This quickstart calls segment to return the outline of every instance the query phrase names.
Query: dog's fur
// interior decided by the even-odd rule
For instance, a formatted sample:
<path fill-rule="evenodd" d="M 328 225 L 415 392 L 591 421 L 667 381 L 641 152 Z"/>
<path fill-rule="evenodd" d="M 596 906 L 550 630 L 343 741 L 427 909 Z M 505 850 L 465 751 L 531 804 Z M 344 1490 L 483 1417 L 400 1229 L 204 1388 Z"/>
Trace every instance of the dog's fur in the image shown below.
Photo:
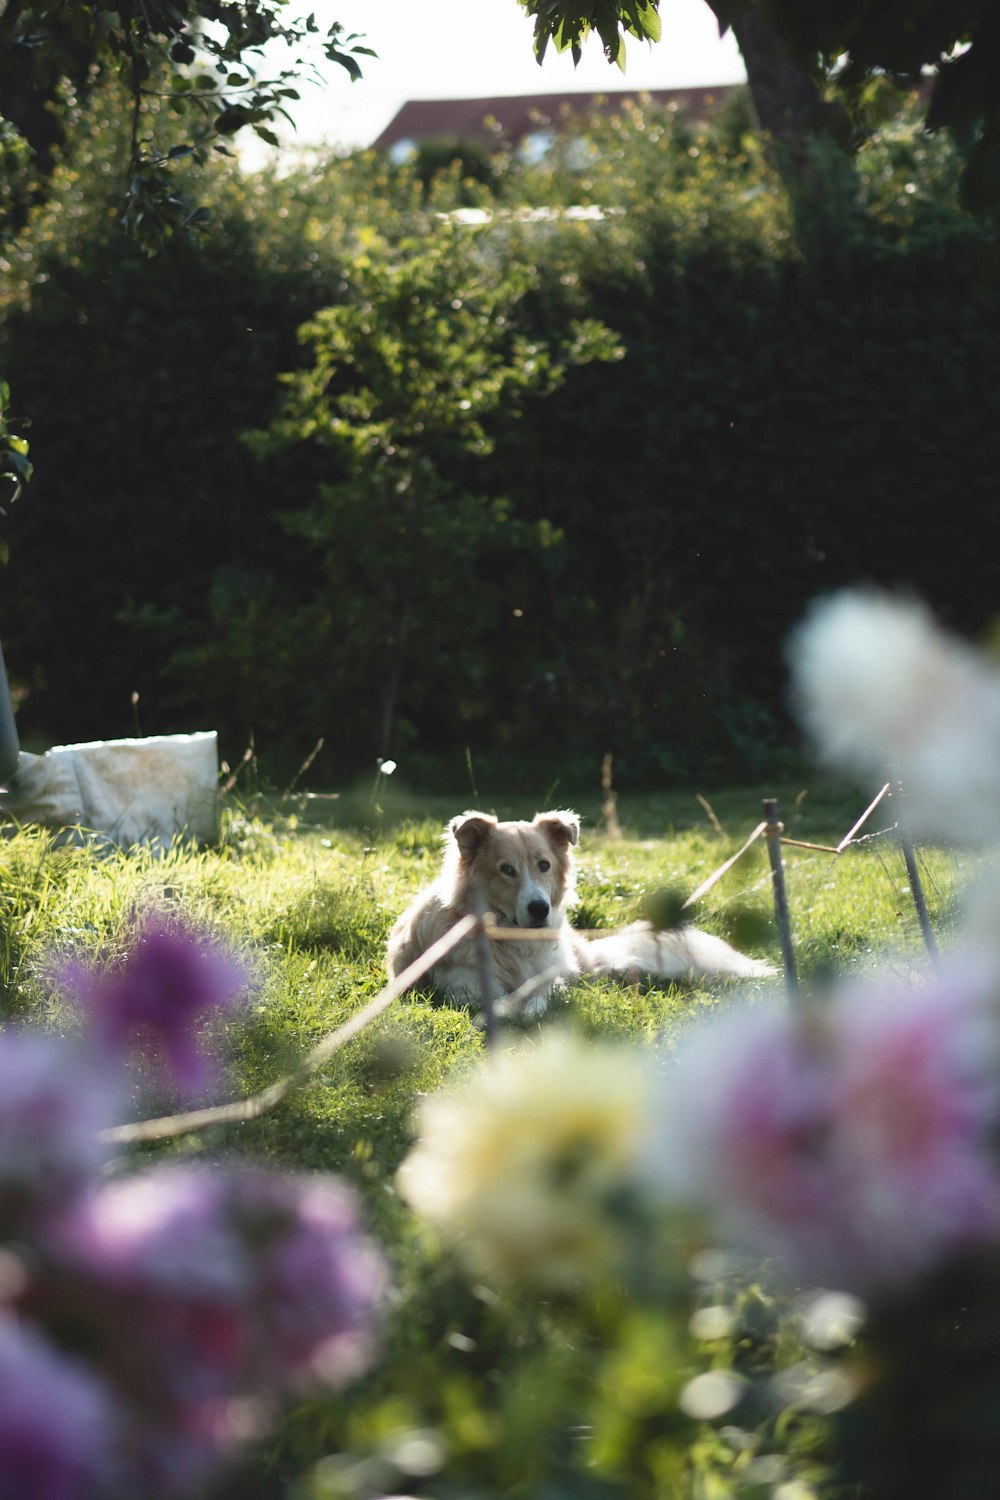
<path fill-rule="evenodd" d="M 746 979 L 775 973 L 769 965 L 743 955 L 721 939 L 691 926 L 660 932 L 644 921 L 605 936 L 588 939 L 571 927 L 565 911 L 575 898 L 573 848 L 579 839 L 579 818 L 570 810 L 555 810 L 537 814 L 532 821 L 500 822 L 489 814 L 470 810 L 452 819 L 447 832 L 444 865 L 439 877 L 397 920 L 388 939 L 387 966 L 391 979 L 399 975 L 463 917 L 476 912 L 490 912 L 499 927 L 551 932 L 552 940 L 499 941 L 490 944 L 496 988 L 514 1011 L 525 1001 L 530 1012 L 539 1013 L 553 987 L 584 974 L 645 974 L 666 979 L 690 975 Z M 481 1004 L 481 974 L 474 935 L 457 944 L 432 970 L 432 983 L 445 997 Z"/>

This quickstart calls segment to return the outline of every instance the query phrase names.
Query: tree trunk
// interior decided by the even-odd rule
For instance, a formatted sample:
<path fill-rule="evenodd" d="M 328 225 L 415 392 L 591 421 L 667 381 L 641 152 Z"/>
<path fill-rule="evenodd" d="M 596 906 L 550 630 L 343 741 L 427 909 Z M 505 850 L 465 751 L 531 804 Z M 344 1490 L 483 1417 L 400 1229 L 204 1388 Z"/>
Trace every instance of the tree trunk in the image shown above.
<path fill-rule="evenodd" d="M 769 139 L 771 154 L 789 192 L 800 232 L 809 227 L 827 232 L 836 216 L 850 213 L 853 196 L 853 173 L 849 149 L 850 121 L 842 105 L 824 100 L 814 80 L 777 32 L 752 10 L 745 10 L 732 26 L 747 72 L 748 85 L 758 125 Z"/>

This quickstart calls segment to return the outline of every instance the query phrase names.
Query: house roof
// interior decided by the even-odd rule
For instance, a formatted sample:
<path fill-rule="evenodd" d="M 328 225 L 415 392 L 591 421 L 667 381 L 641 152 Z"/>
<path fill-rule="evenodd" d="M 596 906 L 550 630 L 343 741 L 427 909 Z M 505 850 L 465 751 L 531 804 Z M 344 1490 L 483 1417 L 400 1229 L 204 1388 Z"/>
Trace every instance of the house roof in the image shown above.
<path fill-rule="evenodd" d="M 613 111 L 627 100 L 648 99 L 660 106 L 675 106 L 685 119 L 702 119 L 739 85 L 723 84 L 717 86 L 660 90 L 628 90 L 594 93 L 580 92 L 459 99 L 408 100 L 372 144 L 372 149 L 387 150 L 399 142 L 463 138 L 495 143 L 498 136 L 512 144 L 544 128 L 557 129 L 568 116 Z"/>

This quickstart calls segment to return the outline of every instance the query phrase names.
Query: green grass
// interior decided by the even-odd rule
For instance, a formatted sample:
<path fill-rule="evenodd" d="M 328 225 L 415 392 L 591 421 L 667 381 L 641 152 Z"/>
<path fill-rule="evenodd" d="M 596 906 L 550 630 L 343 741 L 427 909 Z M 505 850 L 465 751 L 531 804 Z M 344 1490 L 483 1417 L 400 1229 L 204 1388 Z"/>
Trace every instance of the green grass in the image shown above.
<path fill-rule="evenodd" d="M 221 1038 L 228 1069 L 227 1098 L 254 1092 L 288 1071 L 311 1046 L 368 1002 L 384 983 L 385 936 L 396 914 L 437 869 L 445 820 L 474 798 L 421 800 L 383 782 L 378 796 L 330 802 L 326 827 L 227 810 L 220 846 L 202 851 L 178 845 L 161 858 L 142 851 L 97 853 L 25 828 L 0 844 L 0 1000 L 7 1018 L 61 1029 L 72 1024 L 50 980 L 54 958 L 114 951 L 126 943 L 138 910 L 166 905 L 226 938 L 252 962 L 257 980 L 246 1013 Z M 444 1433 L 453 1458 L 434 1495 L 507 1493 L 518 1462 L 513 1441 L 528 1419 L 495 1373 L 516 1368 L 533 1391 L 546 1370 L 575 1366 L 574 1340 L 584 1337 L 560 1309 L 532 1307 L 509 1298 L 501 1315 L 485 1291 L 470 1287 L 420 1240 L 393 1190 L 393 1175 L 409 1143 L 413 1102 L 483 1054 L 484 1037 L 475 1015 L 420 991 L 404 998 L 271 1114 L 246 1125 L 212 1129 L 141 1151 L 191 1155 L 230 1150 L 297 1167 L 344 1173 L 362 1192 L 370 1222 L 388 1246 L 395 1278 L 390 1359 L 348 1397 L 306 1404 L 294 1412 L 244 1494 L 306 1496 L 295 1478 L 334 1449 L 384 1453 L 394 1432 L 429 1425 Z M 761 819 L 762 797 L 776 794 L 788 836 L 814 844 L 836 844 L 866 805 L 863 793 L 818 781 L 813 785 L 707 791 L 709 810 L 691 793 L 623 798 L 617 807 L 623 836 L 612 838 L 603 826 L 599 798 L 582 802 L 578 925 L 604 929 L 633 920 L 659 889 L 688 895 L 740 845 Z M 927 960 L 900 852 L 881 808 L 864 843 L 839 856 L 786 846 L 786 878 L 797 960 L 804 984 L 860 969 L 888 953 L 897 966 L 922 966 Z M 669 1037 L 727 992 L 724 985 L 578 982 L 556 1012 L 591 1034 Z M 696 922 L 780 963 L 768 858 L 760 840 L 694 909 Z M 942 946 L 948 942 L 971 861 L 925 849 L 921 864 L 932 921 Z M 370 1491 L 327 1463 L 318 1497 L 363 1497 Z M 654 1495 L 648 1456 L 621 1493 Z M 573 1492 L 586 1497 L 571 1451 L 551 1455 L 552 1472 L 577 1475 Z M 530 817 L 537 807 L 499 802 L 498 815 Z M 394 1476 L 401 1488 L 418 1482 L 405 1472 Z M 640 1358 L 620 1345 L 616 1359 Z M 746 1004 L 765 986 L 748 987 Z"/>

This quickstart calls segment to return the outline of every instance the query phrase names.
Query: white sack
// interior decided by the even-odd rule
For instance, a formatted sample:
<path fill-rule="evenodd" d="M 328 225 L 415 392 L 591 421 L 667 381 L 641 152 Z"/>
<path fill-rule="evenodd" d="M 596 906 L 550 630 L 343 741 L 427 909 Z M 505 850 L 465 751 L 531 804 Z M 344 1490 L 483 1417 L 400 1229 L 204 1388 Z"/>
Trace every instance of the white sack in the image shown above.
<path fill-rule="evenodd" d="M 179 834 L 199 842 L 212 842 L 217 835 L 219 767 L 216 731 L 56 746 L 40 755 L 20 754 L 16 772 L 0 796 L 0 809 L 21 824 L 38 824 L 53 830 L 77 830 L 102 836 L 123 849 L 135 844 L 167 844 Z"/>

